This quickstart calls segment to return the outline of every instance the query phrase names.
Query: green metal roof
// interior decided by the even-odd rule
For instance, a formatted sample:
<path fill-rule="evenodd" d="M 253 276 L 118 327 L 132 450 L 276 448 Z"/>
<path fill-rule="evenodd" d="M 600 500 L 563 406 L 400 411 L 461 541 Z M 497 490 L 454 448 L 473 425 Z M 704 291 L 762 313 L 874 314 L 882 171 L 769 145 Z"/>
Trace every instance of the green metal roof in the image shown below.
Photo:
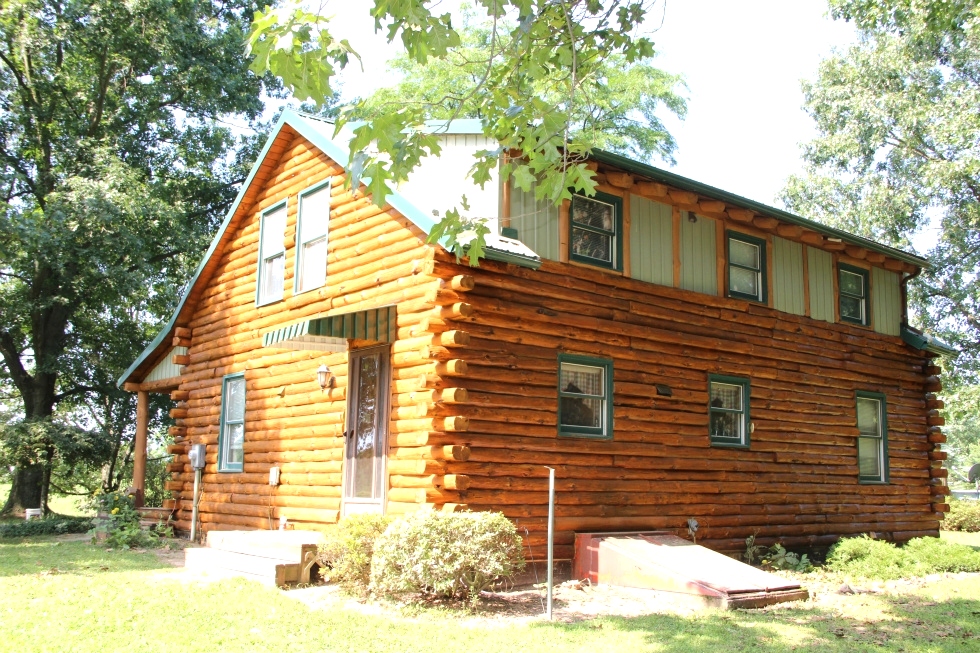
<path fill-rule="evenodd" d="M 938 355 L 954 357 L 959 353 L 955 348 L 933 337 L 903 323 L 901 326 L 901 337 L 903 341 L 917 349 L 931 352 Z"/>
<path fill-rule="evenodd" d="M 395 305 L 378 308 L 347 312 L 329 316 L 317 316 L 270 331 L 263 335 L 263 346 L 287 349 L 329 351 L 346 351 L 347 339 L 359 339 L 385 343 L 395 342 L 397 330 Z"/>

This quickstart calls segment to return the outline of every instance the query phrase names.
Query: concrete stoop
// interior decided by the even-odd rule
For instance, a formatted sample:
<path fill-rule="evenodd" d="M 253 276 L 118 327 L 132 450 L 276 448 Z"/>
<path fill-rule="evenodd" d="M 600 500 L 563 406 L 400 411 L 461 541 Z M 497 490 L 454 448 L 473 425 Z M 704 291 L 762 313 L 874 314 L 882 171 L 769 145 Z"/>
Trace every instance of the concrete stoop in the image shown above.
<path fill-rule="evenodd" d="M 311 571 L 316 561 L 317 550 L 322 537 L 319 533 L 307 531 L 212 531 L 207 534 L 206 546 L 185 548 L 185 569 L 207 572 L 216 572 L 239 576 L 282 587 L 294 584 L 305 584 L 310 582 Z"/>

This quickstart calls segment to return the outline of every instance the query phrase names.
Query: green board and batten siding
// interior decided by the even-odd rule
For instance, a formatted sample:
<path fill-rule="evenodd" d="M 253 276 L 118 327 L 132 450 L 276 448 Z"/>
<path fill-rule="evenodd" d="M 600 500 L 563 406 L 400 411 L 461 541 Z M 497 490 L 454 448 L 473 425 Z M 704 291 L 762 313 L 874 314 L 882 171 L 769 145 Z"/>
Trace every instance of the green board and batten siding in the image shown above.
<path fill-rule="evenodd" d="M 812 318 L 831 322 L 835 322 L 834 268 L 832 253 L 808 246 L 806 248 L 809 285 L 810 314 Z"/>
<path fill-rule="evenodd" d="M 801 244 L 778 237 L 773 237 L 772 245 L 773 263 L 772 277 L 773 291 L 773 306 L 778 310 L 797 315 L 805 315 L 804 273 L 803 266 L 803 248 Z"/>
<path fill-rule="evenodd" d="M 182 367 L 173 363 L 172 359 L 174 355 L 187 355 L 188 351 L 188 347 L 175 347 L 150 371 L 144 379 L 144 382 L 150 382 L 161 381 L 169 379 L 176 379 L 180 377 L 182 372 Z"/>
<path fill-rule="evenodd" d="M 713 295 L 717 294 L 717 269 L 716 224 L 714 220 L 698 216 L 696 222 L 689 221 L 689 212 L 682 212 L 680 235 L 680 287 L 684 289 Z"/>
<path fill-rule="evenodd" d="M 871 296 L 873 323 L 875 331 L 886 335 L 899 336 L 902 317 L 902 304 L 900 278 L 898 273 L 875 267 L 872 269 L 871 286 Z"/>
<path fill-rule="evenodd" d="M 536 200 L 533 189 L 527 193 L 512 184 L 511 197 L 511 227 L 517 229 L 519 239 L 543 259 L 559 261 L 559 209 L 552 203 L 546 200 Z"/>
<path fill-rule="evenodd" d="M 652 283 L 669 286 L 673 286 L 673 239 L 672 208 L 668 205 L 653 201 L 633 194 L 630 199 L 630 236 L 631 276 L 636 279 Z"/>

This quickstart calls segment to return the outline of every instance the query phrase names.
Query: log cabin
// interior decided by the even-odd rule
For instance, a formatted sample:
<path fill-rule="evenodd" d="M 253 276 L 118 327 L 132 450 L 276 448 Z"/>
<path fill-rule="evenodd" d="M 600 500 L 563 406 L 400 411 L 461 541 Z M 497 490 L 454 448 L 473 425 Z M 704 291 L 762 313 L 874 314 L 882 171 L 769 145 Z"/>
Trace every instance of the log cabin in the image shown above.
<path fill-rule="evenodd" d="M 907 324 L 906 284 L 929 263 L 918 257 L 609 152 L 591 154 L 599 192 L 554 206 L 507 182 L 476 188 L 464 178 L 475 151 L 489 146 L 472 120 L 433 125 L 443 147 L 441 157 L 428 161 L 379 209 L 364 187 L 346 186 L 347 142 L 323 119 L 287 110 L 280 119 L 168 323 L 119 381 L 139 396 L 137 488 L 143 487 L 148 392 L 168 393 L 174 402 L 169 489 L 176 527 L 190 531 L 194 473 L 187 454 L 190 444 L 207 445 L 199 503 L 200 529 L 268 529 L 285 519 L 297 529 L 327 529 L 346 514 L 497 509 L 516 522 L 535 559 L 543 558 L 546 535 L 548 465 L 557 471 L 555 559 L 571 559 L 575 532 L 663 530 L 686 536 L 688 518 L 699 521 L 698 542 L 722 551 L 742 549 L 749 534 L 761 542 L 818 548 L 849 534 L 868 533 L 898 541 L 936 533 L 947 507 L 937 356 L 950 353 L 945 345 Z M 472 212 L 492 226 L 485 259 L 472 268 L 438 245 L 425 244 L 428 230 L 464 189 Z"/>

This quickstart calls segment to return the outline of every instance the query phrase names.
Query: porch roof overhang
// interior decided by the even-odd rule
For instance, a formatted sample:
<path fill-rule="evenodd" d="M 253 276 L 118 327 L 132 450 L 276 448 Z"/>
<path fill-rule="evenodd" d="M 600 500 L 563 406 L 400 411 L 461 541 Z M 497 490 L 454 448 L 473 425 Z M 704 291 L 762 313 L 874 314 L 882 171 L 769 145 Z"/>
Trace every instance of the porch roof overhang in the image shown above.
<path fill-rule="evenodd" d="M 395 342 L 397 329 L 396 318 L 396 306 L 391 305 L 378 308 L 347 312 L 328 316 L 318 316 L 277 328 L 263 334 L 263 347 L 281 349 L 304 350 L 331 352 L 341 352 L 347 350 L 349 340 L 365 340 L 383 343 Z"/>
<path fill-rule="evenodd" d="M 917 349 L 927 351 L 934 354 L 944 356 L 954 357 L 959 353 L 957 349 L 933 337 L 903 323 L 900 333 L 901 337 L 904 342 Z"/>

